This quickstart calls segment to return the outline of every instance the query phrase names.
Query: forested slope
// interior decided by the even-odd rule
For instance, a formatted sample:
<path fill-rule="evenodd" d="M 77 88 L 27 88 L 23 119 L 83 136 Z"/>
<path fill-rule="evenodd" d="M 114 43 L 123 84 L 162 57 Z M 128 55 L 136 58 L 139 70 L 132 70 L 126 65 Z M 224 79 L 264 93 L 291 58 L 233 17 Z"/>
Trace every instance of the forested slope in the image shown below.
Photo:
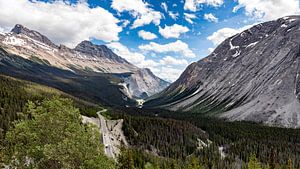
<path fill-rule="evenodd" d="M 22 111 L 28 100 L 35 101 L 40 101 L 44 99 L 44 98 L 48 98 L 52 96 L 57 95 L 70 98 L 74 101 L 76 106 L 79 107 L 82 113 L 89 116 L 95 116 L 98 106 L 94 104 L 87 102 L 72 96 L 62 92 L 56 89 L 48 87 L 34 83 L 21 80 L 2 75 L 0 75 L 0 134 L 0 138 L 3 138 L 3 134 L 8 128 L 11 122 L 12 121 L 17 119 L 17 114 Z"/>

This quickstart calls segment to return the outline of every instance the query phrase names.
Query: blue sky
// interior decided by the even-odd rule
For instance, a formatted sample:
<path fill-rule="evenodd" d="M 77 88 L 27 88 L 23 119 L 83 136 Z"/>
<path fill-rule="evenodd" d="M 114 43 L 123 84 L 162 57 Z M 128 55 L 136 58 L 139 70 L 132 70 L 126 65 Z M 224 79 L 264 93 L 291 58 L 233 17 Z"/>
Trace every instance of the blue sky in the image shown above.
<path fill-rule="evenodd" d="M 120 34 L 120 42 L 125 45 L 133 51 L 142 52 L 149 59 L 159 62 L 160 59 L 167 56 L 171 56 L 176 59 L 182 60 L 183 59 L 190 63 L 198 60 L 208 55 L 210 51 L 209 48 L 214 48 L 215 46 L 207 37 L 211 35 L 219 29 L 226 27 L 237 29 L 246 25 L 252 24 L 257 21 L 250 18 L 245 15 L 243 9 L 236 12 L 232 12 L 233 8 L 239 4 L 234 1 L 227 1 L 217 7 L 205 4 L 201 4 L 200 9 L 194 12 L 188 10 L 184 10 L 185 1 L 175 0 L 164 1 L 150 0 L 145 2 L 147 2 L 151 8 L 162 13 L 163 17 L 160 22 L 159 26 L 152 23 L 133 29 L 130 28 L 130 24 L 126 27 L 123 30 Z M 141 45 L 151 42 L 155 42 L 159 44 L 165 44 L 175 42 L 176 40 L 180 40 L 185 43 L 186 43 L 196 56 L 192 58 L 184 56 L 180 53 L 172 52 L 160 53 L 140 51 L 138 47 Z M 188 32 L 180 34 L 179 38 L 164 38 L 159 32 L 159 27 L 171 26 L 175 24 L 181 25 L 188 28 Z M 131 24 L 136 19 L 127 12 L 123 12 L 120 16 L 117 15 L 117 11 L 111 8 L 111 1 L 106 1 L 92 0 L 88 2 L 93 6 L 99 5 L 113 13 L 120 19 L 125 20 L 129 20 Z M 163 78 L 169 81 L 175 80 L 181 72 L 187 65 L 185 63 L 172 66 L 169 68 L 175 68 L 181 71 L 176 71 L 176 75 L 170 75 L 170 77 L 163 76 Z M 158 38 L 151 40 L 144 40 L 137 35 L 140 30 L 148 31 L 155 34 Z M 218 22 L 214 22 L 204 19 L 204 15 L 209 13 L 213 14 L 218 20 Z M 197 18 L 192 19 L 193 23 L 189 23 L 185 18 L 184 13 L 195 15 Z M 178 13 L 178 17 L 174 19 L 169 16 L 168 12 Z M 162 6 L 162 3 L 166 3 L 168 11 L 165 11 Z M 97 40 L 93 42 L 101 44 L 104 42 Z"/>
<path fill-rule="evenodd" d="M 150 68 L 157 76 L 169 81 L 173 81 L 177 79 L 186 66 L 192 62 L 197 61 L 206 56 L 224 39 L 247 28 L 256 23 L 279 18 L 286 15 L 295 14 L 299 14 L 299 4 L 298 0 L 253 0 L 250 2 L 246 0 L 170 0 L 166 1 L 160 0 L 73 0 L 66 1 L 58 0 L 12 0 L 8 1 L 0 0 L 0 5 L 1 9 L 9 8 L 9 10 L 0 10 L 0 31 L 7 31 L 16 23 L 23 24 L 29 28 L 37 30 L 46 35 L 57 44 L 64 44 L 70 47 L 75 47 L 81 40 L 90 40 L 96 44 L 105 44 L 118 54 L 137 66 Z M 11 13 L 14 9 L 19 12 Z"/>

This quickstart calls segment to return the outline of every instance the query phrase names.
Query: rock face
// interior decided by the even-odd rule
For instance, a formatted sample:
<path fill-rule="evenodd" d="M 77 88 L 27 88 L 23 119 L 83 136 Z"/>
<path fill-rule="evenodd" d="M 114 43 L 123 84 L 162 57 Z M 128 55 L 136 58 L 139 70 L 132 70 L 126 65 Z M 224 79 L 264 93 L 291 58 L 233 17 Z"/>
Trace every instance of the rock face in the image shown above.
<path fill-rule="evenodd" d="M 132 95 L 134 97 L 140 97 L 141 93 L 146 93 L 147 95 L 151 95 L 162 90 L 169 84 L 161 79 L 155 76 L 151 72 L 151 76 L 146 72 L 130 63 L 123 58 L 117 55 L 104 45 L 95 45 L 88 41 L 84 41 L 79 44 L 73 49 L 67 47 L 63 45 L 58 46 L 50 41 L 47 37 L 34 30 L 31 30 L 21 25 L 17 24 L 10 33 L 0 34 L 0 46 L 6 51 L 12 54 L 15 54 L 29 60 L 66 70 L 81 74 L 84 73 L 102 73 L 117 74 L 116 78 L 119 77 L 125 77 L 119 75 L 125 74 L 130 76 L 123 79 L 129 87 L 129 91 L 128 95 Z M 139 82 L 134 81 L 138 78 Z"/>
<path fill-rule="evenodd" d="M 267 124 L 288 127 L 300 127 L 300 31 L 300 16 L 289 16 L 273 21 L 262 23 L 229 38 L 224 41 L 207 57 L 195 63 L 192 63 L 182 74 L 179 79 L 162 92 L 154 96 L 146 102 L 145 106 L 157 106 L 175 110 L 191 111 L 208 115 L 212 115 L 226 118 L 230 120 L 242 120 L 260 122 Z"/>
<path fill-rule="evenodd" d="M 133 95 L 138 97 L 144 99 L 159 92 L 163 89 L 167 87 L 169 84 L 168 82 L 161 80 L 152 73 L 150 69 L 144 68 L 145 69 L 140 69 L 135 72 L 135 73 L 123 78 L 125 82 L 125 83 L 130 84 L 129 86 L 129 90 L 133 92 L 132 93 Z M 156 87 L 158 86 L 162 86 L 160 88 Z"/>
<path fill-rule="evenodd" d="M 53 43 L 45 36 L 36 31 L 32 30 L 29 29 L 19 24 L 18 24 L 10 31 L 13 33 L 18 34 L 22 34 L 27 36 L 35 40 L 39 41 L 52 47 L 58 47 Z"/>
<path fill-rule="evenodd" d="M 75 47 L 75 50 L 82 53 L 95 57 L 100 57 L 107 58 L 118 63 L 122 64 L 126 63 L 126 64 L 130 65 L 130 63 L 126 61 L 126 60 L 112 52 L 107 46 L 103 45 L 95 45 L 93 44 L 89 41 L 83 41 Z"/>

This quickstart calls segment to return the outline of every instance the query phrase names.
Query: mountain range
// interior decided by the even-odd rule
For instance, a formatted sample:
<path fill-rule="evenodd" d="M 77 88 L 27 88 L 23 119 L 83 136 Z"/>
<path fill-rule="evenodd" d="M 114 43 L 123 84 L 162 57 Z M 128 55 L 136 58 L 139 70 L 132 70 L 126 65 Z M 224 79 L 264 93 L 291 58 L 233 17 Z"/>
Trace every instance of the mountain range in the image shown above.
<path fill-rule="evenodd" d="M 22 25 L 18 24 L 8 33 L 0 34 L 0 41 L 1 55 L 0 60 L 1 68 L 1 73 L 18 77 L 24 79 L 46 84 L 58 88 L 62 90 L 80 95 L 85 95 L 82 93 L 87 93 L 89 99 L 95 99 L 102 102 L 115 105 L 132 105 L 135 99 L 148 97 L 162 90 L 169 85 L 169 83 L 157 77 L 148 68 L 139 68 L 130 63 L 122 57 L 117 55 L 104 45 L 96 45 L 89 41 L 83 41 L 77 45 L 74 49 L 69 48 L 63 45 L 56 45 L 45 36 L 38 32 L 27 28 Z"/>
<path fill-rule="evenodd" d="M 160 108 L 228 119 L 234 121 L 249 121 L 285 127 L 300 127 L 300 103 L 299 99 L 300 81 L 299 75 L 300 71 L 300 41 L 298 37 L 300 33 L 300 16 L 288 16 L 276 20 L 258 24 L 223 41 L 211 54 L 197 62 L 190 64 L 177 80 L 171 84 L 157 77 L 148 68 L 138 68 L 123 58 L 117 55 L 104 45 L 96 45 L 89 41 L 82 41 L 73 50 L 63 45 L 57 45 L 40 33 L 18 24 L 8 33 L 0 34 L 0 73 L 35 82 L 57 88 L 65 92 L 90 101 L 119 106 L 133 106 L 137 104 L 136 99 L 147 99 L 144 108 Z"/>
<path fill-rule="evenodd" d="M 300 16 L 288 16 L 276 20 L 258 24 L 223 41 L 211 54 L 197 62 L 190 64 L 177 80 L 160 93 L 153 96 L 145 103 L 145 107 L 155 107 L 164 108 L 172 110 L 188 111 L 209 116 L 225 118 L 234 121 L 253 121 L 266 124 L 287 127 L 300 127 L 300 38 Z"/>

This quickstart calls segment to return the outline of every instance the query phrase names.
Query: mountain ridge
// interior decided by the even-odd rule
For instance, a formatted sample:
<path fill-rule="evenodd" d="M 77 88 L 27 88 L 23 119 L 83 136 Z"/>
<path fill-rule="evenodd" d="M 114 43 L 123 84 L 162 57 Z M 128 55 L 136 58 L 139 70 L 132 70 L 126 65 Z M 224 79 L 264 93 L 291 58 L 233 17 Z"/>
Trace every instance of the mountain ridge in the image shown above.
<path fill-rule="evenodd" d="M 190 65 L 182 74 L 179 79 L 172 84 L 161 93 L 154 96 L 145 103 L 146 107 L 153 106 L 166 108 L 172 110 L 192 111 L 193 112 L 211 116 L 215 116 L 232 120 L 240 120 L 260 122 L 270 125 L 274 125 L 286 127 L 300 127 L 300 103 L 299 96 L 300 82 L 299 78 L 300 66 L 300 40 L 296 38 L 300 36 L 300 16 L 288 16 L 280 19 L 259 24 L 252 27 L 225 40 L 208 56 Z"/>
<path fill-rule="evenodd" d="M 57 45 L 51 42 L 47 37 L 36 31 L 27 28 L 17 23 L 11 32 L 0 36 L 0 46 L 10 53 L 15 54 L 29 60 L 37 61 L 53 66 L 78 73 L 86 72 L 91 73 L 97 73 L 126 74 L 130 73 L 136 77 L 123 79 L 129 87 L 133 86 L 137 87 L 141 86 L 143 87 L 134 91 L 129 90 L 128 96 L 131 96 L 139 98 L 142 96 L 143 98 L 154 94 L 165 88 L 169 83 L 155 76 L 153 73 L 145 75 L 140 75 L 141 69 L 130 63 L 125 59 L 117 55 L 105 45 L 97 45 L 85 40 L 80 43 L 73 49 L 63 45 Z M 134 80 L 137 76 L 141 80 L 137 82 Z"/>

